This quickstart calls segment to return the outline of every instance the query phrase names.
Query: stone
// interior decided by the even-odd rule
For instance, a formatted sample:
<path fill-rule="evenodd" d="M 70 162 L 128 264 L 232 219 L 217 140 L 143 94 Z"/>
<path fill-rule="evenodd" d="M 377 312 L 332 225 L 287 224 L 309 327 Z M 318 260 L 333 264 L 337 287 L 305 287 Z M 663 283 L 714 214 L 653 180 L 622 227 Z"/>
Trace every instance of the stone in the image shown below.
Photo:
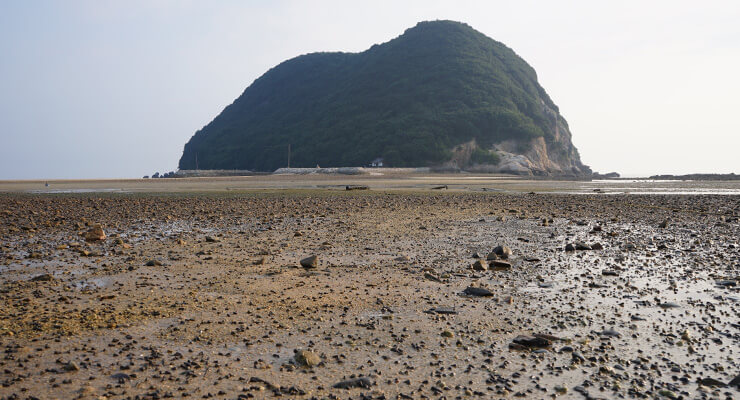
<path fill-rule="evenodd" d="M 221 241 L 217 238 L 210 236 L 206 236 L 205 240 L 209 243 L 216 243 Z"/>
<path fill-rule="evenodd" d="M 374 383 L 367 377 L 359 377 L 353 379 L 345 380 L 337 383 L 333 385 L 333 388 L 343 389 L 360 388 L 370 388 Z"/>
<path fill-rule="evenodd" d="M 298 350 L 295 354 L 294 359 L 295 363 L 300 366 L 307 367 L 312 367 L 318 365 L 321 361 L 320 357 L 314 353 L 310 351 L 306 350 Z"/>
<path fill-rule="evenodd" d="M 158 260 L 153 259 L 146 262 L 145 266 L 162 266 L 163 264 L 162 262 Z"/>
<path fill-rule="evenodd" d="M 43 282 L 54 281 L 54 277 L 50 274 L 46 273 L 44 274 L 38 275 L 30 279 L 30 281 L 35 282 Z"/>
<path fill-rule="evenodd" d="M 565 250 L 567 252 L 572 252 L 576 250 L 575 246 L 573 244 L 569 243 L 567 245 L 566 243 Z"/>
<path fill-rule="evenodd" d="M 475 261 L 472 265 L 473 270 L 478 271 L 487 271 L 489 268 L 488 263 L 484 260 L 480 260 L 480 259 Z"/>
<path fill-rule="evenodd" d="M 477 287 L 472 287 L 472 286 L 467 288 L 462 292 L 465 294 L 470 296 L 483 297 L 492 297 L 493 293 L 490 291 L 486 289 Z"/>
<path fill-rule="evenodd" d="M 709 387 L 724 387 L 728 386 L 725 383 L 713 378 L 701 378 L 697 380 L 698 384 Z"/>
<path fill-rule="evenodd" d="M 79 367 L 76 363 L 72 362 L 67 362 L 69 363 L 64 364 L 63 369 L 64 371 L 69 372 L 74 372 L 79 371 L 80 368 Z"/>
<path fill-rule="evenodd" d="M 582 242 L 577 242 L 575 245 L 575 250 L 582 251 L 588 250 L 592 250 L 592 247 L 589 245 Z"/>
<path fill-rule="evenodd" d="M 541 337 L 523 335 L 519 335 L 512 340 L 513 343 L 529 348 L 547 348 L 552 345 L 552 341 Z"/>
<path fill-rule="evenodd" d="M 492 251 L 492 253 L 496 254 L 499 258 L 506 259 L 508 259 L 513 253 L 511 249 L 507 246 L 503 245 L 500 245 L 495 247 Z"/>
<path fill-rule="evenodd" d="M 313 255 L 300 260 L 300 264 L 303 268 L 310 269 L 314 269 L 318 267 L 318 257 L 315 255 Z"/>
<path fill-rule="evenodd" d="M 622 336 L 623 335 L 619 332 L 615 330 L 611 329 L 607 329 L 598 333 L 600 336 L 605 337 L 616 337 L 618 338 Z"/>
<path fill-rule="evenodd" d="M 498 271 L 511 269 L 511 265 L 509 262 L 497 260 L 492 260 L 491 264 L 494 270 Z"/>
<path fill-rule="evenodd" d="M 120 384 L 122 384 L 131 379 L 131 376 L 125 373 L 117 373 L 110 376 L 114 379 Z"/>
<path fill-rule="evenodd" d="M 96 224 L 95 226 L 86 232 L 85 231 L 84 237 L 86 241 L 94 242 L 95 241 L 102 241 L 106 239 L 106 235 L 102 228 L 101 224 Z"/>
<path fill-rule="evenodd" d="M 435 314 L 440 314 L 453 315 L 458 313 L 455 309 L 446 307 L 437 307 L 426 311 L 426 313 Z"/>

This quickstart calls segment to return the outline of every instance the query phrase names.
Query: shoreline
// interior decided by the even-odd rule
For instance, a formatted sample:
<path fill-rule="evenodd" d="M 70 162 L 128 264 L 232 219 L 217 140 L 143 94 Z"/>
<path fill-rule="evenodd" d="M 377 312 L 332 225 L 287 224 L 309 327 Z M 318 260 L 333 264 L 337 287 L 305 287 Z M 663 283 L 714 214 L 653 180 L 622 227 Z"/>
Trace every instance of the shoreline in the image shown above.
<path fill-rule="evenodd" d="M 276 191 L 263 196 L 250 193 L 124 196 L 83 193 L 72 196 L 0 194 L 0 254 L 0 346 L 8 357 L 0 361 L 0 399 L 11 395 L 66 398 L 123 398 L 153 394 L 161 396 L 288 398 L 364 397 L 375 398 L 461 396 L 548 398 L 555 394 L 579 397 L 597 396 L 655 397 L 659 396 L 716 397 L 740 392 L 738 388 L 710 386 L 710 378 L 727 385 L 740 371 L 736 315 L 740 308 L 740 223 L 740 210 L 733 196 L 654 196 L 619 196 L 438 191 Z M 482 271 L 470 267 L 499 244 L 510 247 L 512 255 Z M 522 347 L 514 341 L 519 335 L 548 334 L 544 347 Z M 100 222 L 108 236 L 103 242 L 85 242 L 79 235 Z M 354 376 L 367 377 L 370 386 L 336 390 L 335 385 Z M 474 297 L 463 294 L 468 286 L 490 289 L 492 297 Z M 566 244 L 602 245 L 602 250 L 565 251 Z M 303 269 L 298 262 L 309 255 L 318 255 L 317 269 Z M 294 351 L 309 350 L 310 366 L 296 360 Z M 49 280 L 33 279 L 49 273 Z"/>

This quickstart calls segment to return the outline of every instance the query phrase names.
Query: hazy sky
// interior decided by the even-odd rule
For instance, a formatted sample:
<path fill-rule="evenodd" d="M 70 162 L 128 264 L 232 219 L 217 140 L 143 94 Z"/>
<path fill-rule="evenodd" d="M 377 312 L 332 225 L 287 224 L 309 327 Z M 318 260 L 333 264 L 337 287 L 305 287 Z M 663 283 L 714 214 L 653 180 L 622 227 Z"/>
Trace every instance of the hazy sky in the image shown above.
<path fill-rule="evenodd" d="M 0 179 L 134 177 L 175 170 L 184 144 L 260 75 L 287 58 L 316 51 L 362 51 L 374 44 L 388 41 L 422 20 L 449 19 L 465 22 L 477 30 L 511 47 L 537 71 L 539 80 L 568 121 L 583 162 L 600 172 L 617 171 L 625 175 L 703 172 L 740 173 L 740 4 L 736 1 L 420 1 L 207 1 L 1 0 L 0 5 Z"/>

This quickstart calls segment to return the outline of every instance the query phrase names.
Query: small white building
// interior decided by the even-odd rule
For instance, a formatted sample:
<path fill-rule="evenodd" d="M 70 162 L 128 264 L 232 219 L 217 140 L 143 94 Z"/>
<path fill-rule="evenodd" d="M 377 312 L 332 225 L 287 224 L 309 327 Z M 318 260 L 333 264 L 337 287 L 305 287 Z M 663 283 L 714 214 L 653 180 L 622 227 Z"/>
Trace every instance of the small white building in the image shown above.
<path fill-rule="evenodd" d="M 373 160 L 370 165 L 372 167 L 383 167 L 383 158 L 377 158 Z"/>

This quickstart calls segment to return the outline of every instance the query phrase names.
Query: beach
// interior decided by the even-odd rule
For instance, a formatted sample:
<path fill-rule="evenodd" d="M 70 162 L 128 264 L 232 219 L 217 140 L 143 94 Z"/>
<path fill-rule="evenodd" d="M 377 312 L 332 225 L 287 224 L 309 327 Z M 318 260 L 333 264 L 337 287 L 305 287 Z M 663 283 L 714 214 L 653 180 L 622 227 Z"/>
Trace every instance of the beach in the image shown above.
<path fill-rule="evenodd" d="M 484 176 L 285 176 L 275 176 L 76 182 L 2 182 L 0 191 L 0 284 L 0 398 L 227 398 L 421 398 L 734 398 L 739 395 L 740 201 L 735 184 L 546 181 Z M 345 190 L 347 185 L 367 186 L 366 190 Z"/>

